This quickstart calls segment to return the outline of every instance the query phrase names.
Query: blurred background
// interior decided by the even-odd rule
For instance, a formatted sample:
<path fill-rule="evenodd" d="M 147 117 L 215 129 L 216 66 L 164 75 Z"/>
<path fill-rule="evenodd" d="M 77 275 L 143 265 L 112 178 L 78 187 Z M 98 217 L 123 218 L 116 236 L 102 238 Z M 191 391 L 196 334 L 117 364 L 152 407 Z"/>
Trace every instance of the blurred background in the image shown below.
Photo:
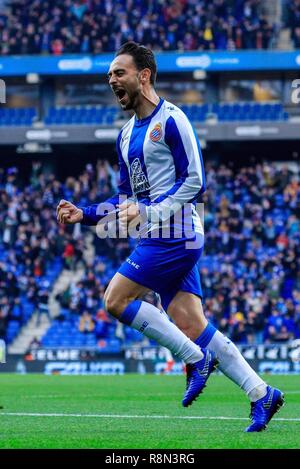
<path fill-rule="evenodd" d="M 236 343 L 254 368 L 260 372 L 300 373 L 299 175 L 300 121 L 300 0 L 179 0 L 175 1 L 109 0 L 0 0 L 0 336 L 7 344 L 6 364 L 0 365 L 0 371 L 75 374 L 109 374 L 129 372 L 182 373 L 182 366 L 165 351 L 129 327 L 119 324 L 104 310 L 103 297 L 107 284 L 134 246 L 134 240 L 98 239 L 94 228 L 59 225 L 56 221 L 56 205 L 62 197 L 82 206 L 103 201 L 117 191 L 118 171 L 115 143 L 119 130 L 130 116 L 119 109 L 109 88 L 106 75 L 115 50 L 124 42 L 134 39 L 155 51 L 158 64 L 157 93 L 182 108 L 193 123 L 201 142 L 207 177 L 207 191 L 204 195 L 206 244 L 199 266 L 204 294 L 203 302 L 207 318 Z M 160 304 L 156 294 L 148 294 L 147 301 Z"/>

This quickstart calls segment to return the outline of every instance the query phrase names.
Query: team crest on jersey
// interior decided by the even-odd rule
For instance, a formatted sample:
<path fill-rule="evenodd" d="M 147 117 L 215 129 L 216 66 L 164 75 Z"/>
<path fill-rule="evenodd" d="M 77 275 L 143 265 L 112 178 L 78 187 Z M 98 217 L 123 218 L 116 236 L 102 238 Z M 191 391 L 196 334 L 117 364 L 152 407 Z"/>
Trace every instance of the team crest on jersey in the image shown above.
<path fill-rule="evenodd" d="M 146 176 L 143 171 L 139 158 L 135 158 L 133 162 L 131 164 L 131 177 L 133 189 L 134 194 L 140 193 L 146 191 L 150 189 L 150 185 L 148 180 Z"/>
<path fill-rule="evenodd" d="M 151 131 L 150 133 L 150 137 L 151 141 L 156 142 L 157 142 L 161 139 L 162 135 L 162 125 L 161 123 L 157 123 Z"/>

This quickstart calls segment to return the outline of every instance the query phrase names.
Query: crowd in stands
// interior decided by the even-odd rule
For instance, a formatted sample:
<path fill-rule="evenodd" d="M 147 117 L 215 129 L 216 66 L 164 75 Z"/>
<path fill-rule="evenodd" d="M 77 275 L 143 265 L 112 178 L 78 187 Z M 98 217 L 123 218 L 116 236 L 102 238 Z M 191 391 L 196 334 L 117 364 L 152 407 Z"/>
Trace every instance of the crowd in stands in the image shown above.
<path fill-rule="evenodd" d="M 299 231 L 300 199 L 299 174 L 295 175 L 286 167 L 277 170 L 275 165 L 266 163 L 242 168 L 237 174 L 226 165 L 218 168 L 208 167 L 208 190 L 204 197 L 206 204 L 205 226 L 206 230 L 206 248 L 201 271 L 205 294 L 205 305 L 206 313 L 223 331 L 227 333 L 237 342 L 256 342 L 269 341 L 281 342 L 300 336 L 300 306 Z"/>
<path fill-rule="evenodd" d="M 286 3 L 287 10 L 287 14 L 286 27 L 287 25 L 290 29 L 291 33 L 291 38 L 293 42 L 294 48 L 300 49 L 300 1 L 298 0 L 291 0 Z"/>
<path fill-rule="evenodd" d="M 208 191 L 204 194 L 206 243 L 204 253 L 199 264 L 204 294 L 204 307 L 207 317 L 218 327 L 238 343 L 286 342 L 300 337 L 300 242 L 300 192 L 299 175 L 291 171 L 288 166 L 279 168 L 273 163 L 268 162 L 238 169 L 228 165 L 218 165 L 208 160 L 206 167 Z M 57 330 L 60 321 L 70 321 L 79 333 L 95 337 L 95 343 L 103 343 L 108 336 L 131 342 L 143 340 L 143 336 L 129 328 L 123 327 L 107 314 L 104 308 L 103 297 L 108 282 L 125 259 L 136 241 L 128 239 L 100 239 L 92 229 L 87 227 L 59 225 L 56 220 L 55 207 L 60 198 L 71 200 L 80 207 L 105 200 L 116 191 L 118 180 L 117 166 L 111 166 L 107 161 L 99 160 L 96 165 L 88 164 L 80 177 L 69 177 L 62 183 L 53 174 L 45 172 L 40 162 L 33 163 L 30 181 L 24 181 L 16 168 L 0 171 L 0 336 L 5 337 L 5 330 L 10 320 L 18 320 L 22 326 L 26 321 L 22 314 L 23 300 L 31 302 L 36 310 L 41 303 L 46 303 L 45 296 L 50 292 L 55 279 L 47 277 L 52 270 L 52 262 L 59 258 L 62 267 L 73 270 L 79 265 L 84 268 L 85 275 L 77 282 L 71 282 L 67 289 L 56 298 L 60 304 L 60 314 L 55 320 Z M 95 254 L 88 262 L 84 257 L 86 235 L 93 231 Z M 157 295 L 149 294 L 146 300 L 158 304 Z"/>
<path fill-rule="evenodd" d="M 123 42 L 134 40 L 156 50 L 168 51 L 259 49 L 274 47 L 274 39 L 277 26 L 270 23 L 264 13 L 263 1 L 259 0 L 174 0 L 170 1 L 154 0 L 119 0 L 115 3 L 111 0 L 13 0 L 6 2 L 9 7 L 0 11 L 0 39 L 1 55 L 16 54 L 30 54 L 97 53 L 116 51 Z"/>
<path fill-rule="evenodd" d="M 6 169 L 0 168 L 0 338 L 5 338 L 8 343 L 12 341 L 34 312 L 38 312 L 36 326 L 40 324 L 41 315 L 45 314 L 51 318 L 48 307 L 50 291 L 62 268 L 73 270 L 80 263 L 86 265 L 83 258 L 84 248 L 84 238 L 78 224 L 74 229 L 57 224 L 55 209 L 56 205 L 61 198 L 70 199 L 81 205 L 85 205 L 91 201 L 106 199 L 110 193 L 116 191 L 117 181 L 117 166 L 112 167 L 106 162 L 99 161 L 96 168 L 97 176 L 95 176 L 94 168 L 88 164 L 78 179 L 70 177 L 62 184 L 51 172 L 44 171 L 40 161 L 33 163 L 29 182 L 26 182 L 16 167 Z M 105 247 L 100 243 L 99 253 L 104 255 L 105 263 L 98 263 L 96 273 L 100 273 L 103 266 L 102 281 L 108 282 L 118 264 L 124 257 L 127 243 L 125 239 L 122 243 L 108 242 Z M 91 295 L 91 275 L 87 274 L 87 279 L 82 281 L 83 294 L 80 298 L 80 309 L 75 310 L 79 316 L 83 312 L 81 308 L 95 312 L 96 300 L 103 297 L 104 285 L 98 282 Z M 74 303 L 69 306 L 71 311 L 77 300 L 76 292 L 72 291 Z M 66 299 L 66 292 L 61 301 L 63 306 Z"/>
<path fill-rule="evenodd" d="M 44 307 L 48 314 L 47 308 L 49 291 L 58 274 L 62 267 L 63 254 L 68 241 L 73 239 L 62 227 L 57 224 L 53 207 L 55 202 L 64 192 L 60 183 L 50 174 L 43 173 L 41 163 L 35 162 L 32 167 L 30 181 L 26 183 L 16 166 L 6 169 L 0 168 L 0 337 L 5 336 L 5 332 L 10 323 L 16 327 L 12 328 L 15 332 L 26 323 L 34 310 L 42 311 Z M 77 245 L 78 253 L 81 248 L 79 241 Z M 14 337 L 7 337 L 8 342 Z"/>

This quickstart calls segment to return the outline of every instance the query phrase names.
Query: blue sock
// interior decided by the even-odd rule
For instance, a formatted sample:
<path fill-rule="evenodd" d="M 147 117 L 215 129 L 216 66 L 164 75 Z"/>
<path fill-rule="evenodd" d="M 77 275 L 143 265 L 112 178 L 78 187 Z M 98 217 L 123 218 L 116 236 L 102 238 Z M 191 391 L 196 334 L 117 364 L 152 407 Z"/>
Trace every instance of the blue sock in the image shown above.
<path fill-rule="evenodd" d="M 142 304 L 142 301 L 136 300 L 130 303 L 125 309 L 119 319 L 121 322 L 129 326 L 131 326 L 131 325 L 139 310 Z"/>
<path fill-rule="evenodd" d="M 208 323 L 208 324 L 204 330 L 201 334 L 194 342 L 201 348 L 206 348 L 209 343 L 214 335 L 217 331 L 217 329 L 210 323 Z"/>

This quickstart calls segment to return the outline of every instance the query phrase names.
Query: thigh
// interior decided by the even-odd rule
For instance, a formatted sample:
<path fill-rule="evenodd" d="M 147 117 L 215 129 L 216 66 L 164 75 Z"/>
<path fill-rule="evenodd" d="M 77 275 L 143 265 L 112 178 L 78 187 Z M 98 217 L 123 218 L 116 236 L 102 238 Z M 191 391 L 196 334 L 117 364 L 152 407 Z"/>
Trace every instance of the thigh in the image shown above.
<path fill-rule="evenodd" d="M 109 284 L 105 293 L 106 297 L 110 295 L 114 297 L 116 301 L 122 298 L 126 298 L 133 301 L 135 299 L 144 295 L 149 292 L 149 289 L 144 286 L 117 272 L 112 279 Z"/>
<path fill-rule="evenodd" d="M 182 279 L 169 285 L 169 287 L 165 289 L 160 291 L 161 303 L 165 311 L 168 311 L 169 306 L 176 297 L 176 303 L 183 297 L 182 293 L 189 293 L 198 298 L 202 299 L 203 295 L 200 278 L 200 275 L 197 263 Z M 184 303 L 184 300 L 180 301 L 180 303 Z M 182 294 L 178 295 L 179 291 Z M 188 294 L 186 297 L 189 298 Z"/>

